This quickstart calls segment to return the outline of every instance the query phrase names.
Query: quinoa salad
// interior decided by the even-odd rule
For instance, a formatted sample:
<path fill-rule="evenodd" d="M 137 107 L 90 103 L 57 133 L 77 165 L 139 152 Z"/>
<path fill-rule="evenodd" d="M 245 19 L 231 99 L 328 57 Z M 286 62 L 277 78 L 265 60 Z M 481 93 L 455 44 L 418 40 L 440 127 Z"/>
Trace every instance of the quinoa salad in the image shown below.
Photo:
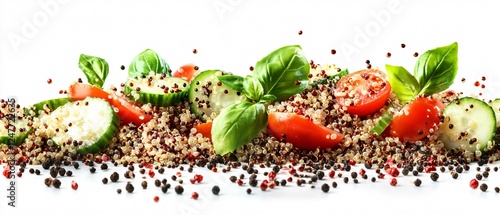
<path fill-rule="evenodd" d="M 352 179 L 356 184 L 362 179 L 374 182 L 386 178 L 391 186 L 396 186 L 398 176 L 426 174 L 433 181 L 437 181 L 441 172 L 449 171 L 453 178 L 468 170 L 472 162 L 481 166 L 496 162 L 500 157 L 497 143 L 499 100 L 486 101 L 447 89 L 455 81 L 467 81 L 456 76 L 456 61 L 457 43 L 422 53 L 417 62 L 417 70 L 412 73 L 400 66 L 387 65 L 383 68 L 374 68 L 367 59 L 367 68 L 359 71 L 351 71 L 333 64 L 317 64 L 305 58 L 300 46 L 285 46 L 271 53 L 251 67 L 251 75 L 243 77 L 221 70 L 202 70 L 192 63 L 173 71 L 162 57 L 149 48 L 140 54 L 127 66 L 121 66 L 122 71 L 128 69 L 130 75 L 122 84 L 101 89 L 108 73 L 108 66 L 104 59 L 81 54 L 79 65 L 89 80 L 76 80 L 69 88 L 60 90 L 61 97 L 44 101 L 27 107 L 15 106 L 10 99 L 1 99 L 0 163 L 5 165 L 4 176 L 11 179 L 10 165 L 21 166 L 15 177 L 21 178 L 25 168 L 32 175 L 46 170 L 50 176 L 39 178 L 46 186 L 58 188 L 62 186 L 59 178 L 71 176 L 81 164 L 89 167 L 91 173 L 114 166 L 125 166 L 127 171 L 120 173 L 114 172 L 101 180 L 103 184 L 134 178 L 135 174 L 148 175 L 155 180 L 154 185 L 166 193 L 171 186 L 175 193 L 181 194 L 185 191 L 181 183 L 168 182 L 157 177 L 170 168 L 196 173 L 196 168 L 207 168 L 216 174 L 227 174 L 228 180 L 239 185 L 248 184 L 247 193 L 252 193 L 252 187 L 263 191 L 292 183 L 299 185 L 308 184 L 319 187 L 324 193 L 337 187 L 337 182 L 322 183 L 321 179 L 339 177 L 345 183 Z M 491 171 L 489 166 L 471 181 L 471 188 L 489 189 L 486 184 L 478 182 Z M 202 182 L 204 176 L 196 174 L 188 181 L 193 184 Z M 231 169 L 240 169 L 249 174 L 237 176 L 230 174 Z M 134 184 L 129 181 L 122 189 L 130 193 L 134 191 Z M 215 196 L 222 190 L 215 184 L 210 190 Z M 424 61 L 438 55 L 439 64 Z M 287 177 L 276 177 L 281 170 L 290 173 Z M 144 181 L 135 187 L 148 188 L 148 182 Z M 418 187 L 423 182 L 417 178 L 413 184 Z M 198 199 L 198 193 L 192 192 L 190 198 Z M 79 185 L 75 182 L 70 185 L 75 191 Z M 359 171 L 349 171 L 357 165 Z M 259 173 L 258 167 L 268 169 Z M 179 174 L 171 176 L 174 182 Z M 435 53 L 448 53 L 443 56 Z"/>

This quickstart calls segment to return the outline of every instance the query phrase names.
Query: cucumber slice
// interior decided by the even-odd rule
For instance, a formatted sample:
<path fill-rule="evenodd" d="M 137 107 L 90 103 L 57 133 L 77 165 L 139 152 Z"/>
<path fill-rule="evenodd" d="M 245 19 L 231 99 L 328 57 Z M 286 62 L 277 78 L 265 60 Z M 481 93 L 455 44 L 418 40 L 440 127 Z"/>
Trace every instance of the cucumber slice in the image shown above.
<path fill-rule="evenodd" d="M 440 128 L 440 134 L 439 138 L 444 144 L 445 148 L 450 149 L 463 149 L 474 154 L 477 151 L 485 151 L 490 148 L 496 143 L 493 140 L 496 129 L 496 120 L 495 113 L 491 107 L 483 101 L 469 97 L 465 97 L 454 101 L 445 107 L 443 111 L 444 120 Z"/>
<path fill-rule="evenodd" d="M 212 120 L 221 112 L 221 110 L 234 104 L 246 100 L 246 97 L 242 93 L 238 92 L 227 86 L 218 80 L 217 76 L 227 74 L 229 74 L 219 70 L 209 70 L 199 73 L 191 82 L 189 92 L 189 99 L 191 111 L 203 121 Z"/>
<path fill-rule="evenodd" d="M 38 116 L 42 114 L 48 114 L 57 108 L 65 104 L 70 101 L 70 99 L 66 97 L 67 98 L 59 98 L 42 101 L 35 104 L 30 107 L 25 108 L 25 114 L 28 115 L 34 116 Z"/>
<path fill-rule="evenodd" d="M 146 104 L 150 103 L 157 106 L 168 106 L 173 105 L 181 101 L 186 95 L 188 91 L 189 83 L 185 80 L 181 78 L 172 77 L 168 77 L 163 74 L 156 74 L 150 73 L 149 77 L 144 76 L 132 78 L 128 80 L 125 86 L 125 94 L 129 96 L 132 100 L 142 104 Z"/>
<path fill-rule="evenodd" d="M 497 131 L 499 127 L 500 129 L 500 97 L 499 99 L 495 99 L 495 100 L 489 103 L 489 104 L 493 109 L 495 113 L 496 119 L 496 123 Z"/>
<path fill-rule="evenodd" d="M 23 143 L 27 136 L 31 133 L 32 129 L 29 125 L 29 121 L 23 118 L 19 119 L 19 118 L 14 119 L 16 120 L 10 120 L 6 117 L 4 117 L 0 119 L 0 144 L 16 145 L 17 146 Z"/>
<path fill-rule="evenodd" d="M 118 131 L 119 119 L 117 115 L 109 103 L 105 100 L 98 98 L 91 98 L 90 97 L 81 101 L 69 102 L 58 108 L 48 115 L 43 115 L 39 120 L 49 126 L 45 129 L 49 138 L 56 144 L 62 147 L 69 147 L 76 146 L 76 151 L 82 154 L 95 153 L 105 148 Z"/>

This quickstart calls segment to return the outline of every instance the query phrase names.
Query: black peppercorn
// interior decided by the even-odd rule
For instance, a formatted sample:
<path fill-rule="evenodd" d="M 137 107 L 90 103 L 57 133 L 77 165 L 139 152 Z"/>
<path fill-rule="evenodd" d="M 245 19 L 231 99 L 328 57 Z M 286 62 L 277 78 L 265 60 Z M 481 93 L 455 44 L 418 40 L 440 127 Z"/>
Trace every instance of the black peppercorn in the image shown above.
<path fill-rule="evenodd" d="M 231 182 L 235 183 L 237 179 L 237 177 L 235 176 L 230 176 L 230 178 L 229 178 Z"/>
<path fill-rule="evenodd" d="M 478 180 L 482 180 L 483 176 L 484 175 L 477 173 L 479 174 L 476 174 L 475 178 Z"/>
<path fill-rule="evenodd" d="M 125 187 L 125 188 L 128 193 L 132 193 L 134 190 L 134 186 L 129 182 L 128 182 Z"/>
<path fill-rule="evenodd" d="M 64 168 L 60 168 L 58 172 L 60 176 L 64 176 L 66 174 L 66 170 Z"/>
<path fill-rule="evenodd" d="M 160 187 L 161 185 L 161 181 L 158 179 L 157 178 L 154 182 L 154 183 L 156 187 Z"/>
<path fill-rule="evenodd" d="M 120 194 L 122 193 L 122 190 L 121 189 L 117 189 L 117 193 Z"/>
<path fill-rule="evenodd" d="M 212 187 L 212 192 L 214 195 L 218 195 L 220 193 L 220 189 L 219 186 L 216 185 Z"/>
<path fill-rule="evenodd" d="M 161 190 L 164 194 L 165 193 L 168 191 L 169 187 L 167 184 L 161 184 Z"/>
<path fill-rule="evenodd" d="M 106 163 L 102 163 L 104 164 L 101 164 L 100 168 L 102 169 L 100 170 L 104 170 L 108 169 L 108 165 Z"/>
<path fill-rule="evenodd" d="M 66 171 L 66 176 L 71 177 L 73 173 L 71 170 L 67 170 L 69 171 Z"/>
<path fill-rule="evenodd" d="M 107 184 L 108 182 L 108 178 L 104 177 L 102 180 L 103 185 L 104 184 Z"/>
<path fill-rule="evenodd" d="M 113 182 L 117 182 L 119 179 L 119 174 L 117 172 L 113 172 L 110 177 L 110 180 Z"/>
<path fill-rule="evenodd" d="M 330 188 L 330 186 L 326 183 L 325 183 L 321 186 L 321 190 L 326 193 L 329 192 Z"/>
<path fill-rule="evenodd" d="M 349 178 L 348 177 L 344 177 L 343 180 L 343 182 L 347 184 L 349 182 Z"/>
<path fill-rule="evenodd" d="M 177 194 L 182 194 L 184 192 L 184 188 L 180 185 L 177 185 L 174 189 Z"/>
<path fill-rule="evenodd" d="M 488 188 L 487 184 L 483 183 L 480 185 L 480 190 L 484 192 L 486 192 Z"/>
<path fill-rule="evenodd" d="M 437 181 L 439 177 L 439 174 L 435 172 L 431 173 L 430 177 L 433 181 Z"/>
<path fill-rule="evenodd" d="M 333 183 L 332 181 L 332 186 L 333 188 L 337 188 L 338 184 L 334 181 Z"/>
<path fill-rule="evenodd" d="M 421 185 L 422 181 L 421 180 L 417 178 L 414 182 L 414 185 L 418 187 Z"/>
<path fill-rule="evenodd" d="M 283 179 L 282 179 L 280 183 L 281 186 L 286 186 L 287 182 L 287 180 Z"/>
<path fill-rule="evenodd" d="M 89 170 L 91 174 L 92 173 L 95 173 L 96 172 L 96 168 L 92 166 Z"/>
<path fill-rule="evenodd" d="M 44 180 L 44 184 L 48 187 L 50 187 L 52 183 L 52 178 L 47 178 Z"/>
<path fill-rule="evenodd" d="M 247 194 L 251 194 L 252 192 L 252 191 L 249 187 L 246 191 Z"/>
<path fill-rule="evenodd" d="M 165 170 L 162 166 L 158 171 L 159 174 L 163 174 L 165 171 Z M 192 168 L 191 167 L 191 169 L 192 169 Z M 188 170 L 189 172 L 189 169 Z"/>
<path fill-rule="evenodd" d="M 141 185 L 143 189 L 147 189 L 147 184 L 148 186 L 147 181 L 143 181 L 141 184 Z"/>
<path fill-rule="evenodd" d="M 250 179 L 249 181 L 249 185 L 253 187 L 256 187 L 258 185 L 258 181 L 255 179 Z"/>
<path fill-rule="evenodd" d="M 52 182 L 52 186 L 55 188 L 60 188 L 61 184 L 61 181 L 60 180 L 56 178 L 57 179 L 53 179 Z"/>

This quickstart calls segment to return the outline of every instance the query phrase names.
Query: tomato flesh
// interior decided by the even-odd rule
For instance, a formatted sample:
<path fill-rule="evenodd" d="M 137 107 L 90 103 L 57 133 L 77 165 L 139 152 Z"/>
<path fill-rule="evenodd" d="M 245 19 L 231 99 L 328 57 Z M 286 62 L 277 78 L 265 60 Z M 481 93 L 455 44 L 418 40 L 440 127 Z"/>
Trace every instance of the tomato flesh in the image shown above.
<path fill-rule="evenodd" d="M 189 82 L 195 77 L 198 70 L 198 67 L 191 63 L 180 67 L 172 74 L 173 77 L 184 78 Z"/>
<path fill-rule="evenodd" d="M 134 104 L 128 100 L 122 97 L 115 95 L 109 93 L 99 88 L 92 85 L 80 83 L 76 83 L 69 86 L 68 96 L 73 100 L 82 100 L 88 97 L 92 97 L 104 99 L 110 103 L 114 107 L 116 112 L 122 123 L 132 123 L 138 126 L 151 120 L 152 116 L 147 114 Z"/>
<path fill-rule="evenodd" d="M 336 87 L 335 96 L 337 101 L 341 106 L 346 107 L 349 114 L 356 114 L 360 116 L 364 116 L 372 114 L 379 110 L 384 106 L 390 95 L 392 89 L 385 74 L 382 71 L 374 69 L 365 69 L 352 73 L 341 78 L 338 82 Z"/>
<path fill-rule="evenodd" d="M 343 135 L 322 125 L 315 124 L 315 123 L 301 115 L 290 113 L 284 113 L 277 112 L 273 113 L 270 113 L 268 117 L 268 129 L 271 134 L 278 139 L 288 142 L 294 145 L 296 148 L 308 150 L 314 150 L 318 148 L 323 149 L 338 146 L 343 138 Z"/>
<path fill-rule="evenodd" d="M 205 122 L 207 123 L 202 123 L 195 126 L 193 127 L 197 129 L 196 134 L 199 133 L 203 135 L 203 136 L 208 138 L 211 139 L 211 136 L 212 122 Z"/>
<path fill-rule="evenodd" d="M 394 117 L 391 123 L 388 127 L 389 135 L 393 137 L 397 137 L 401 140 L 406 141 L 415 141 L 420 140 L 437 130 L 440 121 L 441 113 L 445 106 L 441 101 L 428 97 L 419 97 L 405 105 L 401 111 Z"/>

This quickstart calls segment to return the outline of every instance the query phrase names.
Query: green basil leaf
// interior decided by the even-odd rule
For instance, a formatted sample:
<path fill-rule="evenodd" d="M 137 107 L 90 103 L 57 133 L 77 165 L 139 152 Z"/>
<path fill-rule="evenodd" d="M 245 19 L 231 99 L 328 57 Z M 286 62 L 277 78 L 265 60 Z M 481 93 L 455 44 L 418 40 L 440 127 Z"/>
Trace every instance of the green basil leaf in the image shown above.
<path fill-rule="evenodd" d="M 87 78 L 89 84 L 94 85 L 100 88 L 104 85 L 105 80 L 109 72 L 109 66 L 107 62 L 103 59 L 98 57 L 82 54 L 81 53 L 79 60 L 79 67 L 84 73 Z"/>
<path fill-rule="evenodd" d="M 400 66 L 393 66 L 386 63 L 386 70 L 388 77 L 388 79 L 393 91 L 400 100 L 404 103 L 406 103 L 414 99 L 418 95 L 420 88 L 419 84 L 414 76 L 409 73 L 404 67 Z"/>
<path fill-rule="evenodd" d="M 276 96 L 278 100 L 282 100 L 299 93 L 308 87 L 309 81 L 308 77 L 310 70 L 310 66 L 308 61 L 305 57 L 303 52 L 300 46 L 297 45 L 293 46 L 286 46 L 278 49 L 272 52 L 261 60 L 257 62 L 253 75 L 257 78 L 264 88 L 264 94 L 270 94 Z"/>
<path fill-rule="evenodd" d="M 261 103 L 263 103 L 275 101 L 277 100 L 277 97 L 273 95 L 269 94 L 265 94 L 267 95 L 262 96 L 259 101 Z"/>
<path fill-rule="evenodd" d="M 311 86 L 316 86 L 320 84 L 327 84 L 332 81 L 336 84 L 337 80 L 341 80 L 339 79 L 349 74 L 349 72 L 347 68 L 346 68 L 334 74 L 325 78 L 320 79 L 315 81 L 312 81 Z"/>
<path fill-rule="evenodd" d="M 453 84 L 458 68 L 458 45 L 456 42 L 451 45 L 440 47 L 427 51 L 420 56 L 415 66 L 414 74 L 420 85 L 420 94 L 430 95 L 444 91 Z"/>
<path fill-rule="evenodd" d="M 254 101 L 258 101 L 260 100 L 264 93 L 264 89 L 260 82 L 254 77 L 250 75 L 247 75 L 244 80 L 243 83 L 243 94 L 248 98 Z"/>
<path fill-rule="evenodd" d="M 130 78 L 138 77 L 144 75 L 148 75 L 152 71 L 156 74 L 165 74 L 171 77 L 171 71 L 169 66 L 164 58 L 163 58 L 154 51 L 150 49 L 146 49 L 146 50 L 142 52 L 133 59 L 129 66 L 129 71 L 128 73 Z"/>
<path fill-rule="evenodd" d="M 244 78 L 240 76 L 236 75 L 220 75 L 222 76 L 217 76 L 218 80 L 222 82 L 225 85 L 237 91 L 238 92 L 243 92 L 243 84 Z"/>
<path fill-rule="evenodd" d="M 223 155 L 233 151 L 239 147 L 248 143 L 264 129 L 267 125 L 267 115 L 265 106 L 260 103 L 252 103 L 248 101 L 245 101 L 235 104 L 223 109 L 219 116 L 214 119 L 212 127 L 212 140 L 216 154 Z"/>

